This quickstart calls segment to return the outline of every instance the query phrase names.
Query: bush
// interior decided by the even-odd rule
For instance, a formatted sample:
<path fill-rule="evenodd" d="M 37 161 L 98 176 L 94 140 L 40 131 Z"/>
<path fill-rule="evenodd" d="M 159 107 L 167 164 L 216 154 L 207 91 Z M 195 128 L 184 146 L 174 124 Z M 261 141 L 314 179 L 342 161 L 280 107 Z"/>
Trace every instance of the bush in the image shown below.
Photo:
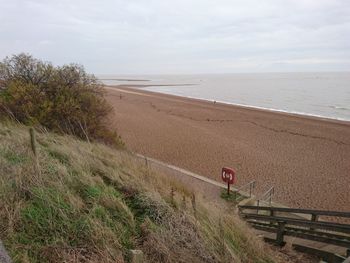
<path fill-rule="evenodd" d="M 55 67 L 50 63 L 44 62 L 26 54 L 19 54 L 4 59 L 0 64 L 0 112 L 3 116 L 8 115 L 22 123 L 32 125 L 41 125 L 56 132 L 70 134 L 89 140 L 91 139 L 103 141 L 109 144 L 122 145 L 120 138 L 116 133 L 109 130 L 106 123 L 107 117 L 111 112 L 111 107 L 106 101 L 104 97 L 104 90 L 94 75 L 87 74 L 82 66 L 75 64 L 65 65 L 61 67 Z"/>

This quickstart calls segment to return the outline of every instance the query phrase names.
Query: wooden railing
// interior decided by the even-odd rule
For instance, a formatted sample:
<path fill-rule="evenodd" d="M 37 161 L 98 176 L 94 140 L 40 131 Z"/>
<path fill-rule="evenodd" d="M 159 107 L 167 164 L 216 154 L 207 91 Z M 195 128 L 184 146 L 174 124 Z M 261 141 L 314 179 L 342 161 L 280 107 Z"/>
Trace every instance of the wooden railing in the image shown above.
<path fill-rule="evenodd" d="M 294 248 L 300 251 L 312 253 L 317 255 L 327 260 L 327 262 L 344 262 L 345 258 L 350 256 L 350 224 L 340 223 L 329 221 L 319 220 L 320 216 L 343 218 L 343 219 L 350 218 L 350 212 L 327 211 L 321 210 L 300 209 L 279 207 L 257 206 L 239 206 L 240 215 L 244 219 L 256 229 L 268 232 L 276 233 L 276 238 L 272 240 L 266 238 L 267 241 L 271 241 L 280 246 L 285 245 L 284 236 L 290 236 L 313 241 L 320 242 L 346 248 L 346 256 L 340 256 L 313 248 L 295 244 Z"/>

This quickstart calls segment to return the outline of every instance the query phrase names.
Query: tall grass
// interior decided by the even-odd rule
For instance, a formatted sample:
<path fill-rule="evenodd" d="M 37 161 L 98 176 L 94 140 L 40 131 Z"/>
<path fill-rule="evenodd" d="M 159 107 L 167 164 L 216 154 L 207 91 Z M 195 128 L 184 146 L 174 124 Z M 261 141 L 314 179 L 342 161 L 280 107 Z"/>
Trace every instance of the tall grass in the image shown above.
<path fill-rule="evenodd" d="M 202 201 L 199 194 L 163 174 L 151 170 L 127 152 L 114 150 L 104 145 L 82 141 L 69 136 L 61 136 L 49 133 L 37 133 L 36 157 L 32 153 L 28 127 L 0 122 L 0 237 L 11 256 L 14 262 L 128 262 L 130 258 L 129 249 L 141 249 L 145 255 L 145 262 L 273 262 L 270 250 L 252 235 L 245 225 L 230 212 L 222 208 L 213 206 Z M 35 157 L 41 173 L 37 172 Z M 194 194 L 196 198 L 195 204 L 191 203 Z M 177 190 L 171 195 L 172 188 Z"/>

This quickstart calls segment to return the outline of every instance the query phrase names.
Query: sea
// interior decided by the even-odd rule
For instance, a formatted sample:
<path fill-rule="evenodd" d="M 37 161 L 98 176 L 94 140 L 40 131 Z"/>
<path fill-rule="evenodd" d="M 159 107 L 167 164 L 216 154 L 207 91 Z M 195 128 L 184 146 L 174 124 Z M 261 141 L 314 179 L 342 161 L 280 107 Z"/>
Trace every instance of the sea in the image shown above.
<path fill-rule="evenodd" d="M 350 121 L 350 72 L 322 72 L 318 73 L 251 73 L 229 74 L 209 74 L 187 75 L 96 75 L 105 85 L 130 85 L 142 89 L 155 92 L 224 103 L 274 111 L 313 116 L 346 121 Z"/>

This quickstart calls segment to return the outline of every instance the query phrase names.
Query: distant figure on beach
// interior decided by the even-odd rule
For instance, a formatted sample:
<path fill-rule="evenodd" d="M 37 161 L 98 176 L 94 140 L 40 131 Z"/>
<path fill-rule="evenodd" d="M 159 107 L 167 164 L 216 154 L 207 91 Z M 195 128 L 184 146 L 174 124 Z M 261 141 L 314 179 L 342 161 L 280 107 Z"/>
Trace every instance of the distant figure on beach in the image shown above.
<path fill-rule="evenodd" d="M 120 93 L 120 99 L 122 99 L 122 95 Z"/>
<path fill-rule="evenodd" d="M 214 99 L 214 104 L 216 104 L 216 101 Z"/>

